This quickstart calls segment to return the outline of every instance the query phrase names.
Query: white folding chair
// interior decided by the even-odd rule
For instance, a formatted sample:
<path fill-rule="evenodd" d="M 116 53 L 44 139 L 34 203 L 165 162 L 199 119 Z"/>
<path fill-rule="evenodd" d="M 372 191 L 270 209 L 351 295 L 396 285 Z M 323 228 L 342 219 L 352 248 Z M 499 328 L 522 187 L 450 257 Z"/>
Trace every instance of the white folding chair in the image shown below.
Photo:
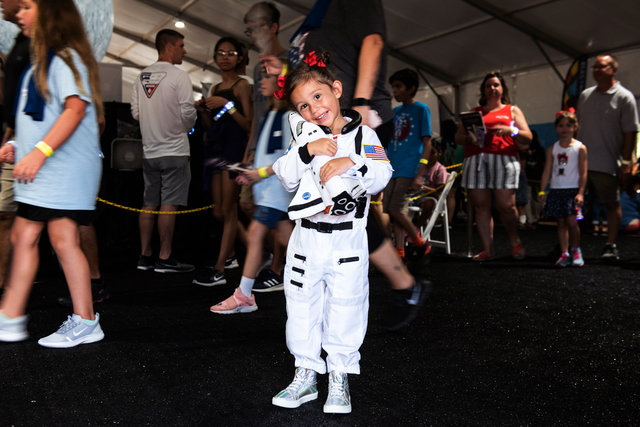
<path fill-rule="evenodd" d="M 447 199 L 449 193 L 454 183 L 458 173 L 454 171 L 450 175 L 441 193 L 438 197 L 430 197 L 436 201 L 435 206 L 426 224 L 420 228 L 420 232 L 423 239 L 429 242 L 432 246 L 445 248 L 447 254 L 451 253 L 450 237 L 449 230 Z M 443 217 L 443 222 L 444 240 L 435 240 L 431 237 L 431 233 L 437 221 L 438 217 Z"/>

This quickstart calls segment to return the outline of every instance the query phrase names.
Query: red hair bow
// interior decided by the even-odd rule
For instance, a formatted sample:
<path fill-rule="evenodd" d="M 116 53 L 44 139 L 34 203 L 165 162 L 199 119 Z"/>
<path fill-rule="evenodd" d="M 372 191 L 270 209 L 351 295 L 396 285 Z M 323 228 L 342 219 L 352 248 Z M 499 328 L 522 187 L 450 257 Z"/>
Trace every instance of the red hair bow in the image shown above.
<path fill-rule="evenodd" d="M 306 56 L 304 60 L 309 66 L 327 67 L 326 66 L 326 64 L 320 59 L 316 56 L 315 51 L 310 51 Z"/>
<path fill-rule="evenodd" d="M 556 113 L 556 117 L 557 117 L 563 113 L 570 113 L 575 114 L 576 110 L 572 107 L 570 107 L 566 110 L 561 110 Z"/>
<path fill-rule="evenodd" d="M 284 99 L 286 76 L 282 74 L 278 76 L 277 80 L 277 84 L 278 90 L 274 91 L 274 95 L 277 99 L 281 100 Z"/>

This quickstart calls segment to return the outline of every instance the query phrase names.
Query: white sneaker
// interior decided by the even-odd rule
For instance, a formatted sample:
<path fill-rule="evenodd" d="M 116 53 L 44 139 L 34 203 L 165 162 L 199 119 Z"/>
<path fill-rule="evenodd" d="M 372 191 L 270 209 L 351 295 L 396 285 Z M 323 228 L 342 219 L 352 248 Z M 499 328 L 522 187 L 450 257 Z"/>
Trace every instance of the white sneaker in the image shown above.
<path fill-rule="evenodd" d="M 315 370 L 299 367 L 296 368 L 294 380 L 287 387 L 272 398 L 272 404 L 278 406 L 286 408 L 296 408 L 309 401 L 317 399 L 318 395 L 317 387 L 316 374 Z"/>
<path fill-rule="evenodd" d="M 327 399 L 323 407 L 323 413 L 339 413 L 343 414 L 350 413 L 352 409 L 349 390 L 347 374 L 334 371 L 331 371 L 329 375 L 329 391 Z"/>
<path fill-rule="evenodd" d="M 16 318 L 7 318 L 3 315 L 0 315 L 4 318 L 0 318 L 0 341 L 7 342 L 13 342 L 22 341 L 28 338 L 28 333 L 26 329 L 27 320 L 28 316 L 24 315 Z"/>
<path fill-rule="evenodd" d="M 95 313 L 95 322 L 89 323 L 76 314 L 68 316 L 67 320 L 63 322 L 58 331 L 46 337 L 40 339 L 38 342 L 41 346 L 52 348 L 67 348 L 74 347 L 80 344 L 92 343 L 104 339 L 104 334 L 99 323 L 99 314 Z"/>

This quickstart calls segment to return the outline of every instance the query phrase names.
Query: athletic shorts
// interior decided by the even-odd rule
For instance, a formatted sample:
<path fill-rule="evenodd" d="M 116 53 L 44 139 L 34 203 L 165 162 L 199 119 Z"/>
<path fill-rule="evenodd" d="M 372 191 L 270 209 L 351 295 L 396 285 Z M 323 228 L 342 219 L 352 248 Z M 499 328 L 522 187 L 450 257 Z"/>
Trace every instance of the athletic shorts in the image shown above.
<path fill-rule="evenodd" d="M 74 221 L 79 225 L 90 225 L 93 219 L 95 210 L 64 210 L 54 209 L 36 206 L 24 203 L 18 203 L 16 215 L 31 221 L 46 222 L 52 219 L 61 218 L 68 218 Z"/>
<path fill-rule="evenodd" d="M 145 187 L 144 189 L 143 202 L 144 206 L 156 207 L 166 205 L 172 206 L 187 205 L 190 181 L 191 177 L 190 161 L 188 156 L 168 156 L 149 159 L 143 159 L 143 174 Z"/>
<path fill-rule="evenodd" d="M 288 216 L 287 212 L 281 211 L 277 209 L 272 208 L 263 206 L 256 206 L 256 208 L 253 216 L 253 220 L 257 221 L 271 229 L 275 228 L 278 222 L 288 220 Z"/>
<path fill-rule="evenodd" d="M 488 153 L 480 153 L 464 159 L 462 182 L 462 187 L 468 189 L 488 189 L 492 190 L 501 189 L 518 189 L 520 169 L 520 164 L 516 157 L 507 155 Z"/>
<path fill-rule="evenodd" d="M 396 212 L 400 212 L 406 214 L 408 211 L 408 203 L 407 194 L 414 179 L 406 177 L 400 177 L 396 178 L 391 178 L 384 191 L 383 196 L 383 213 Z"/>
<path fill-rule="evenodd" d="M 587 178 L 587 182 L 589 190 L 596 201 L 605 205 L 614 203 L 619 201 L 619 191 L 620 185 L 618 177 L 604 172 L 588 171 Z"/>
<path fill-rule="evenodd" d="M 2 167 L 2 171 L 0 179 L 0 212 L 16 212 L 18 206 L 16 201 L 14 199 L 14 190 L 13 165 L 6 163 Z"/>

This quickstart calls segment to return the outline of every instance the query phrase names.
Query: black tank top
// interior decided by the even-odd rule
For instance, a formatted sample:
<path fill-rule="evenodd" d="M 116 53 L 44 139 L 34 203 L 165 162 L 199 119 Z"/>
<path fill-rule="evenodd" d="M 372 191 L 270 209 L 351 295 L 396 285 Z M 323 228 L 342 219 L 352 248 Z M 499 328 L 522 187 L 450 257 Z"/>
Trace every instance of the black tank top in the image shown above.
<path fill-rule="evenodd" d="M 242 78 L 238 78 L 230 88 L 218 90 L 220 83 L 214 87 L 213 96 L 219 96 L 224 98 L 234 103 L 236 109 L 242 114 L 244 114 L 243 110 L 242 105 L 238 98 L 234 95 L 233 90 L 236 85 L 242 80 Z M 221 121 L 233 120 L 229 114 L 225 114 L 218 120 Z M 222 108 L 222 107 L 212 110 L 212 114 L 215 118 L 215 116 Z"/>

